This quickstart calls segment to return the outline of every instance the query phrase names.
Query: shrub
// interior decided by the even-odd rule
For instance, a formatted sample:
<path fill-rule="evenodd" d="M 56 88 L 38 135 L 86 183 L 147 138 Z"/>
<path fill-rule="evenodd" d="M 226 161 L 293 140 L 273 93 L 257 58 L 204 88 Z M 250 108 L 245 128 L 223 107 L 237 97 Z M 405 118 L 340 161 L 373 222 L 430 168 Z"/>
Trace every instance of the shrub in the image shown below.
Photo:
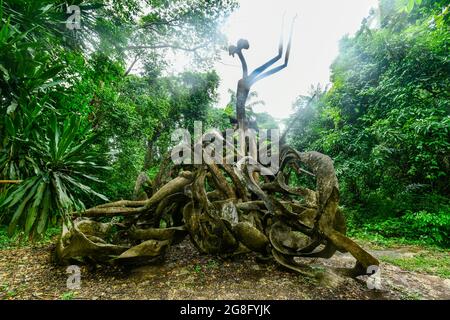
<path fill-rule="evenodd" d="M 388 238 L 404 238 L 410 240 L 418 240 L 424 243 L 438 245 L 444 247 L 450 247 L 450 207 L 444 207 L 437 212 L 429 212 L 424 210 L 416 212 L 409 211 L 403 216 L 396 218 L 391 218 L 381 221 L 380 220 L 371 222 L 364 224 L 362 229 L 366 232 L 375 233 Z"/>

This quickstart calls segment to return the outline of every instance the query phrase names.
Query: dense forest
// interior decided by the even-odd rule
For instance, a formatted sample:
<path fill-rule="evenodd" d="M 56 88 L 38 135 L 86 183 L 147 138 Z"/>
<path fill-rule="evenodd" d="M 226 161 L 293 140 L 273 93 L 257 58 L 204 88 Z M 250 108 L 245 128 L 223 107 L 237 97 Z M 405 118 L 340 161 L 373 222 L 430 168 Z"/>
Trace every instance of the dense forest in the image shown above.
<path fill-rule="evenodd" d="M 60 233 L 62 224 L 72 219 L 73 214 L 110 201 L 148 199 L 163 178 L 160 169 L 168 160 L 167 155 L 174 146 L 170 136 L 178 127 L 193 130 L 195 121 L 202 121 L 204 126 L 226 130 L 236 118 L 236 93 L 231 91 L 228 105 L 218 106 L 220 77 L 212 67 L 229 44 L 219 27 L 240 4 L 234 0 L 125 0 L 73 0 L 0 0 L 0 248 L 16 243 L 36 243 Z M 450 7 L 447 0 L 380 0 L 378 8 L 365 18 L 356 34 L 345 36 L 340 42 L 339 54 L 331 66 L 331 77 L 329 86 L 312 86 L 309 95 L 300 95 L 294 103 L 292 116 L 279 124 L 269 113 L 257 113 L 253 107 L 263 103 L 256 92 L 251 92 L 246 107 L 248 116 L 263 129 L 284 128 L 287 143 L 301 152 L 317 151 L 333 158 L 340 189 L 340 210 L 347 221 L 347 234 L 358 239 L 430 246 L 446 250 L 450 244 L 450 31 Z M 180 56 L 189 61 L 190 71 L 170 73 L 175 58 Z M 82 23 L 77 22 L 81 13 Z"/>
<path fill-rule="evenodd" d="M 450 237 L 449 176 L 450 98 L 449 29 L 449 9 L 447 1 L 420 1 L 408 11 L 395 10 L 391 1 L 381 1 L 381 14 L 378 28 L 371 28 L 375 14 L 364 20 L 360 29 L 355 36 L 342 39 L 340 46 L 340 53 L 332 66 L 331 86 L 326 89 L 312 88 L 311 97 L 300 97 L 296 103 L 296 118 L 294 128 L 290 135 L 292 143 L 300 150 L 317 150 L 329 155 L 335 160 L 348 219 L 357 230 L 387 237 L 400 237 L 448 246 Z"/>
<path fill-rule="evenodd" d="M 219 34 L 210 33 L 236 5 L 231 1 L 196 2 L 186 1 L 151 1 L 152 13 L 136 21 L 136 15 L 140 9 L 140 1 L 94 1 L 86 5 L 81 1 L 76 2 L 84 14 L 82 30 L 70 30 L 66 28 L 66 1 L 3 1 L 0 13 L 2 21 L 1 38 L 1 172 L 1 180 L 24 180 L 17 188 L 3 189 L 2 223 L 10 225 L 8 231 L 11 236 L 16 229 L 31 235 L 42 235 L 48 227 L 58 225 L 60 219 L 73 210 L 111 199 L 132 198 L 136 178 L 142 170 L 153 176 L 170 143 L 170 133 L 177 126 L 192 128 L 194 121 L 219 122 L 223 120 L 222 112 L 212 108 L 219 80 L 214 71 L 189 72 L 176 76 L 163 76 L 167 49 L 191 52 L 192 58 L 206 64 L 212 60 L 223 41 Z M 142 63 L 142 72 L 138 75 L 129 73 L 137 59 Z M 184 48 L 183 43 L 188 43 L 193 46 Z"/>

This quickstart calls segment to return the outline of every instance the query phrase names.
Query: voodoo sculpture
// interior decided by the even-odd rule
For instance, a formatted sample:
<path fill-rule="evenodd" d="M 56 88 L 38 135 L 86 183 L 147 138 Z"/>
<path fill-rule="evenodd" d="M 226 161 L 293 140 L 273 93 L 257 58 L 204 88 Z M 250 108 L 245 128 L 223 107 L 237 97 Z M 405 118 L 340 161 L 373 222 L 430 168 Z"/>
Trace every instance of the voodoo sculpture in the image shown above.
<path fill-rule="evenodd" d="M 158 174 L 152 183 L 152 192 L 147 199 L 138 201 L 124 200 L 100 205 L 74 214 L 72 223 L 66 223 L 56 246 L 55 257 L 59 263 L 111 263 L 121 265 L 141 265 L 161 261 L 169 246 L 177 244 L 187 237 L 202 254 L 229 256 L 253 252 L 263 259 L 273 259 L 283 266 L 303 274 L 309 274 L 308 266 L 295 258 L 330 258 L 337 251 L 350 253 L 356 260 L 355 267 L 347 272 L 352 276 L 365 275 L 370 267 L 379 265 L 379 261 L 346 236 L 346 221 L 339 208 L 339 191 L 338 182 L 331 158 L 318 152 L 299 152 L 286 145 L 282 139 L 278 149 L 273 148 L 279 158 L 279 170 L 272 175 L 262 174 L 268 169 L 249 155 L 244 143 L 244 147 L 227 146 L 234 149 L 231 156 L 241 159 L 235 163 L 207 161 L 203 164 L 174 164 L 169 155 L 163 161 Z M 252 85 L 262 79 L 278 72 L 288 66 L 292 37 L 292 27 L 283 64 L 269 69 L 284 56 L 283 39 L 281 36 L 278 55 L 250 73 L 242 51 L 250 48 L 248 40 L 239 40 L 236 46 L 229 46 L 230 55 L 239 57 L 244 75 L 238 82 L 236 109 L 238 128 L 244 131 L 249 124 L 245 114 L 245 104 Z M 199 140 L 200 148 L 193 147 L 191 151 L 203 153 L 208 143 Z M 216 138 L 225 145 L 229 144 L 218 132 Z M 310 185 L 305 186 L 298 182 L 308 180 Z"/>

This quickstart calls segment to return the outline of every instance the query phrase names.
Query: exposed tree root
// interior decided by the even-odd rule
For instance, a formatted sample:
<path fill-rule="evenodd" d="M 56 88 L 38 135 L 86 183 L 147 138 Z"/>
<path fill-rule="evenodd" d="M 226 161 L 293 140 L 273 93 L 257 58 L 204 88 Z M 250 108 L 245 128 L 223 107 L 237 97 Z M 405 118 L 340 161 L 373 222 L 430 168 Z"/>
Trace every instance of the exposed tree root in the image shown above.
<path fill-rule="evenodd" d="M 259 164 L 252 164 L 248 156 L 233 166 L 213 164 L 184 167 L 171 165 L 169 161 L 161 169 L 161 173 L 153 184 L 155 192 L 147 200 L 139 201 L 124 200 L 100 205 L 80 213 L 70 226 L 65 226 L 57 245 L 56 256 L 60 264 L 75 261 L 127 264 L 146 264 L 160 259 L 171 244 L 181 241 L 188 234 L 198 250 L 204 253 L 230 255 L 253 251 L 266 258 L 272 257 L 281 265 L 306 275 L 311 275 L 311 270 L 295 261 L 294 257 L 315 257 L 330 258 L 337 250 L 351 253 L 357 261 L 355 268 L 349 274 L 355 276 L 366 273 L 369 266 L 379 265 L 379 261 L 346 236 L 345 220 L 338 207 L 339 199 L 339 188 L 332 161 L 328 156 L 315 152 L 300 153 L 286 146 L 280 150 L 280 171 L 273 177 L 263 177 L 260 173 L 268 169 Z M 308 188 L 300 184 L 308 179 L 314 183 Z M 111 218 L 109 223 L 100 223 L 100 219 Z"/>

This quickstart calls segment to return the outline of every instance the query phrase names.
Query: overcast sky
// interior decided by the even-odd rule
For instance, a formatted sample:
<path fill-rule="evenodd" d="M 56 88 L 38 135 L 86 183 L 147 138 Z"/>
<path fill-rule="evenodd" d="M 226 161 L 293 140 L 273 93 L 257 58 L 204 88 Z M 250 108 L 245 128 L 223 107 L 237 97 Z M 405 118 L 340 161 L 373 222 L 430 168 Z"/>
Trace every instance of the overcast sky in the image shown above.
<path fill-rule="evenodd" d="M 259 106 L 253 111 L 260 112 L 266 111 L 276 118 L 287 118 L 292 112 L 292 104 L 299 95 L 307 94 L 311 85 L 320 83 L 324 85 L 329 84 L 330 66 L 337 55 L 339 40 L 346 34 L 353 34 L 359 29 L 362 19 L 368 15 L 371 8 L 377 6 L 378 0 L 240 0 L 240 7 L 229 19 L 223 28 L 223 32 L 228 36 L 230 44 L 234 44 L 241 38 L 248 39 L 251 49 L 244 51 L 250 71 L 277 55 L 279 37 L 281 30 L 283 12 L 285 15 L 285 41 L 288 35 L 291 21 L 294 16 L 298 15 L 295 25 L 289 66 L 277 74 L 259 82 L 251 89 L 258 92 L 260 98 L 266 102 L 266 106 Z M 229 99 L 228 89 L 236 90 L 237 82 L 242 75 L 237 56 L 233 58 L 224 53 L 222 63 L 216 63 L 216 69 L 221 79 L 219 106 L 224 107 Z"/>

